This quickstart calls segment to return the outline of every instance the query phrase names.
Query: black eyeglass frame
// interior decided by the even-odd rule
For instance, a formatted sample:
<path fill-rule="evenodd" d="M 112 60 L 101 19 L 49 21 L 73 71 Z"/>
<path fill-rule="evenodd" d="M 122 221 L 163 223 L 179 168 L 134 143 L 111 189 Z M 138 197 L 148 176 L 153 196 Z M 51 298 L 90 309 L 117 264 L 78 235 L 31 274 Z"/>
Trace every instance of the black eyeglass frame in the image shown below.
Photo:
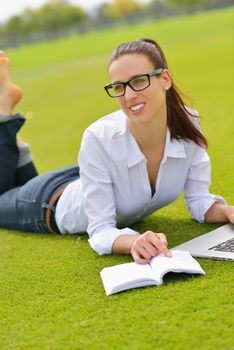
<path fill-rule="evenodd" d="M 125 95 L 126 91 L 126 86 L 129 86 L 133 91 L 137 92 L 142 91 L 150 86 L 150 77 L 155 76 L 161 75 L 164 69 L 162 68 L 158 68 L 160 69 L 153 70 L 152 72 L 144 74 L 141 74 L 133 77 L 129 80 L 125 82 L 121 82 L 121 81 L 113 83 L 108 84 L 104 86 L 104 88 L 108 95 L 113 98 L 117 98 Z M 131 85 L 131 81 L 135 79 L 140 77 L 144 77 L 145 75 L 148 79 L 148 85 L 145 87 L 141 89 L 136 89 Z M 115 96 L 111 95 L 108 89 L 113 87 L 114 85 L 118 85 L 121 84 L 124 86 L 124 90 L 122 94 Z"/>

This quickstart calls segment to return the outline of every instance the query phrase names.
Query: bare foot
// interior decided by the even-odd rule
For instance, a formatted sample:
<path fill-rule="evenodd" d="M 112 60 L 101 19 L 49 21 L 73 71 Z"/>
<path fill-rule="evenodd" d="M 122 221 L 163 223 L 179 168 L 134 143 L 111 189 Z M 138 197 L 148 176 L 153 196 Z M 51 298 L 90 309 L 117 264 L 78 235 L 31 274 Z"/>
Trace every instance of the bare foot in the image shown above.
<path fill-rule="evenodd" d="M 20 100 L 22 97 L 22 92 L 20 88 L 13 84 L 10 80 L 10 61 L 7 57 L 5 53 L 2 51 L 0 51 L 0 114 L 3 115 L 11 115 L 15 106 Z"/>

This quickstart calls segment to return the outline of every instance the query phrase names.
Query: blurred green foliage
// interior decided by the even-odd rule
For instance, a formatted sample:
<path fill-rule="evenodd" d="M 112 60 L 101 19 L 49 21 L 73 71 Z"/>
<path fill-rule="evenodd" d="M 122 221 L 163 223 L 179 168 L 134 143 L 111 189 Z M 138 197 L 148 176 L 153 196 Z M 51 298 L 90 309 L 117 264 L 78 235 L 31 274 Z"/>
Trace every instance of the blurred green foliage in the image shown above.
<path fill-rule="evenodd" d="M 9 34 L 13 34 L 20 33 L 25 36 L 36 32 L 43 31 L 49 32 L 59 30 L 64 28 L 68 26 L 76 25 L 88 18 L 87 15 L 80 7 L 74 6 L 62 0 L 52 0 L 35 10 L 30 9 L 26 9 L 21 15 L 17 15 L 10 18 L 7 22 L 4 27 L 4 33 Z"/>
<path fill-rule="evenodd" d="M 51 38 L 67 36 L 73 33 L 83 33 L 92 30 L 102 30 L 103 28 L 116 26 L 120 25 L 124 22 L 128 24 L 150 19 L 182 15 L 188 13 L 192 13 L 199 12 L 213 8 L 219 8 L 233 5 L 233 0 L 152 0 L 148 3 L 141 2 L 137 0 L 113 0 L 109 4 L 104 1 L 91 12 L 87 13 L 79 7 L 71 4 L 66 0 L 47 0 L 47 2 L 39 8 L 34 10 L 29 8 L 23 11 L 21 15 L 16 15 L 12 17 L 4 24 L 0 25 L 0 48 L 17 46 L 23 43 L 27 43 L 50 39 Z"/>

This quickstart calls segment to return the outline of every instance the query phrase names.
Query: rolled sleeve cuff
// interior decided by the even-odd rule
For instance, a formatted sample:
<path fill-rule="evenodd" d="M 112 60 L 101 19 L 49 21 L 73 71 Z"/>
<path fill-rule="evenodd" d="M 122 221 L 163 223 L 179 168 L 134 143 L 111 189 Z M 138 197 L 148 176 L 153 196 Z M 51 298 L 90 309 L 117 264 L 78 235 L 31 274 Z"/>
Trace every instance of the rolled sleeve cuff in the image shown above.
<path fill-rule="evenodd" d="M 215 195 L 211 194 L 209 199 L 204 202 L 204 204 L 194 208 L 193 209 L 191 213 L 192 218 L 193 218 L 199 222 L 202 223 L 204 223 L 205 219 L 205 214 L 214 203 L 217 202 L 221 204 L 227 205 L 227 203 L 224 199 L 224 198 L 218 195 Z"/>
<path fill-rule="evenodd" d="M 139 234 L 138 232 L 133 230 L 129 228 L 118 229 L 116 228 L 106 228 L 96 233 L 88 240 L 90 245 L 94 251 L 95 251 L 100 255 L 111 254 L 112 252 L 112 246 L 117 237 L 124 234 L 129 235 L 134 235 Z"/>

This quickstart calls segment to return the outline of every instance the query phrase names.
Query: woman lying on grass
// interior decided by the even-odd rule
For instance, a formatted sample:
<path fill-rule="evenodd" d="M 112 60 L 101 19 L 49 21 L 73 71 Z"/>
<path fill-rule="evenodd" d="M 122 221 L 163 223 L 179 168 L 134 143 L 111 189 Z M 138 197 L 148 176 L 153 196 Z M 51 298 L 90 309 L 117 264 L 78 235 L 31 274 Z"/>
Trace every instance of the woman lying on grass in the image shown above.
<path fill-rule="evenodd" d="M 21 90 L 10 82 L 9 71 L 9 60 L 2 51 L 0 57 L 0 227 L 25 231 L 67 233 L 77 233 L 88 232 L 90 245 L 98 254 L 119 253 L 131 254 L 136 262 L 144 264 L 160 252 L 170 256 L 165 235 L 148 230 L 141 235 L 128 227 L 176 199 L 183 191 L 187 207 L 192 217 L 200 222 L 234 222 L 234 206 L 228 206 L 222 197 L 210 194 L 208 190 L 210 183 L 210 162 L 206 150 L 207 143 L 198 126 L 198 117 L 195 111 L 185 106 L 172 80 L 164 54 L 158 44 L 151 40 L 143 39 L 120 45 L 112 54 L 109 65 L 109 74 L 111 83 L 104 87 L 109 96 L 117 99 L 121 109 L 96 121 L 84 133 L 79 155 L 79 165 L 38 175 L 32 161 L 28 145 L 22 142 L 17 133 L 26 120 L 20 113 L 13 115 L 13 109 L 22 96 Z"/>

